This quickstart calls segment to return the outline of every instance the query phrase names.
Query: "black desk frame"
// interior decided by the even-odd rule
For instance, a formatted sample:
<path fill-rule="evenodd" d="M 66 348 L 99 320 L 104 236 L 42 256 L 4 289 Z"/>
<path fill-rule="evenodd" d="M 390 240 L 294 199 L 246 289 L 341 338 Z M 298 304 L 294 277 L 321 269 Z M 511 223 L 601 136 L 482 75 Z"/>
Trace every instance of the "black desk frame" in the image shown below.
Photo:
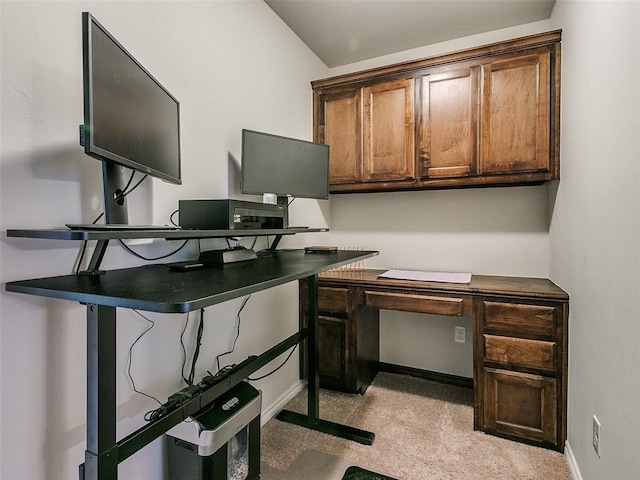
<path fill-rule="evenodd" d="M 125 297 L 114 295 L 112 285 L 126 278 L 166 276 L 168 269 L 162 265 L 152 265 L 130 269 L 114 270 L 98 276 L 71 275 L 6 283 L 6 291 L 79 301 L 87 306 L 87 445 L 84 464 L 80 466 L 80 480 L 116 480 L 120 463 L 185 419 L 197 412 L 284 352 L 307 339 L 308 415 L 282 410 L 277 419 L 370 445 L 375 437 L 373 433 L 320 419 L 319 405 L 317 273 L 374 256 L 377 252 L 342 251 L 332 254 L 305 254 L 301 252 L 273 252 L 273 258 L 249 261 L 238 267 L 243 275 L 260 270 L 261 265 L 271 268 L 282 263 L 282 270 L 253 283 L 247 282 L 240 288 L 236 286 L 211 287 L 209 294 L 186 299 L 154 302 L 146 298 L 136 297 L 135 292 Z M 250 357 L 225 375 L 216 383 L 175 410 L 118 441 L 116 435 L 116 308 L 120 307 L 167 313 L 188 312 L 296 280 L 306 278 L 309 283 L 308 298 L 310 313 L 309 325 L 260 355 Z M 78 232 L 66 232 L 60 237 L 60 230 L 42 231 L 9 230 L 8 237 L 50 238 L 83 240 L 94 239 L 104 243 L 113 238 L 167 237 L 180 238 L 179 232 L 139 233 L 108 232 L 109 238 L 101 238 L 105 232 L 83 232 L 78 239 Z M 226 277 L 226 265 L 215 270 L 174 273 L 175 278 L 189 279 L 197 276 Z M 236 236 L 237 232 L 217 232 L 191 233 L 190 238 Z M 104 248 L 100 247 L 100 260 L 104 254 Z M 296 233 L 280 231 L 277 235 Z"/>

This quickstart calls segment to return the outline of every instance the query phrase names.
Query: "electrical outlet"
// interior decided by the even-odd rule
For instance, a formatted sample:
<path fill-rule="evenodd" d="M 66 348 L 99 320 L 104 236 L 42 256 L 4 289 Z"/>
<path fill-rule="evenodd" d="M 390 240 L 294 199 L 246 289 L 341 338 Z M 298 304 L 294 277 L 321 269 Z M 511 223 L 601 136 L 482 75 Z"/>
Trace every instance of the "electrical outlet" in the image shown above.
<path fill-rule="evenodd" d="M 601 445 L 601 424 L 594 414 L 592 422 L 593 427 L 592 440 L 593 446 L 598 456 L 601 457 L 600 451 Z"/>
<path fill-rule="evenodd" d="M 454 341 L 457 343 L 466 343 L 466 328 L 462 326 L 456 326 L 454 332 Z"/>

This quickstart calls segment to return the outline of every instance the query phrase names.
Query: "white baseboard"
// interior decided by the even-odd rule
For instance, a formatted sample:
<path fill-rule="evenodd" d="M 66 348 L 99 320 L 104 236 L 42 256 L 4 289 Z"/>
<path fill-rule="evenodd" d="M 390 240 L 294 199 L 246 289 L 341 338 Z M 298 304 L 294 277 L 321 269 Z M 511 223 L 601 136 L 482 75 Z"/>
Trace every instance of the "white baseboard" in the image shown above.
<path fill-rule="evenodd" d="M 271 418 L 275 417 L 293 397 L 299 393 L 306 385 L 306 381 L 300 380 L 296 383 L 287 391 L 267 408 L 262 412 L 261 417 L 261 426 L 268 422 Z"/>
<path fill-rule="evenodd" d="M 572 451 L 570 445 L 567 440 L 565 443 L 565 458 L 570 470 L 573 480 L 583 480 L 579 469 Z"/>

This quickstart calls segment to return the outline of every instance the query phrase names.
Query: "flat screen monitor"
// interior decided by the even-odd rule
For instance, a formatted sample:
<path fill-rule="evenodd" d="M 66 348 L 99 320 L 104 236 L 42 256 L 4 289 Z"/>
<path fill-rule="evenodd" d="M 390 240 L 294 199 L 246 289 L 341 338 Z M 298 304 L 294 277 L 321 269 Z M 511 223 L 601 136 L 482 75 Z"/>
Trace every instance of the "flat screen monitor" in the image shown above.
<path fill-rule="evenodd" d="M 120 183 L 113 165 L 120 165 L 175 184 L 181 184 L 180 132 L 179 127 L 179 103 L 89 12 L 83 12 L 83 72 L 84 106 L 83 143 L 86 154 L 103 161 L 103 179 L 105 186 L 105 211 L 108 222 L 125 223 L 118 213 L 111 210 L 109 205 L 114 195 L 112 183 Z"/>
<path fill-rule="evenodd" d="M 255 131 L 244 129 L 242 135 L 241 192 L 247 194 L 274 194 L 281 198 L 285 196 L 319 199 L 328 199 L 329 157 L 329 145 L 322 144 Z"/>

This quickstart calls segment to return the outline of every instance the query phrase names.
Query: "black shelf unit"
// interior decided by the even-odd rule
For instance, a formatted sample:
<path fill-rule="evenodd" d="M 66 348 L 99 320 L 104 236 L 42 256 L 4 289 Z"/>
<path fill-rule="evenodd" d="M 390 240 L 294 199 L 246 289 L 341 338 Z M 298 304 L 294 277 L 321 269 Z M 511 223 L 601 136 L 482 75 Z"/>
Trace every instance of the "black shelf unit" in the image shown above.
<path fill-rule="evenodd" d="M 122 230 L 72 229 L 62 227 L 50 229 L 7 229 L 7 237 L 34 238 L 57 240 L 103 240 L 164 238 L 168 240 L 215 238 L 225 238 L 249 236 L 274 236 L 279 237 L 301 233 L 328 232 L 328 228 L 307 228 L 293 227 L 281 229 L 247 229 L 225 230 L 165 229 L 161 228 L 157 230 L 141 229 Z"/>
<path fill-rule="evenodd" d="M 156 230 L 144 229 L 125 229 L 109 230 L 89 229 L 85 230 L 64 228 L 46 229 L 13 229 L 7 230 L 7 237 L 28 238 L 55 240 L 97 241 L 97 243 L 86 271 L 79 272 L 84 275 L 98 275 L 104 273 L 100 267 L 110 241 L 114 240 L 135 239 L 153 239 L 157 238 L 169 240 L 178 240 L 222 238 L 232 238 L 248 236 L 271 236 L 275 237 L 269 248 L 272 252 L 276 250 L 283 236 L 301 233 L 328 232 L 328 228 L 302 228 L 291 227 L 283 229 L 248 229 L 226 230 L 205 230 L 160 228 Z"/>

